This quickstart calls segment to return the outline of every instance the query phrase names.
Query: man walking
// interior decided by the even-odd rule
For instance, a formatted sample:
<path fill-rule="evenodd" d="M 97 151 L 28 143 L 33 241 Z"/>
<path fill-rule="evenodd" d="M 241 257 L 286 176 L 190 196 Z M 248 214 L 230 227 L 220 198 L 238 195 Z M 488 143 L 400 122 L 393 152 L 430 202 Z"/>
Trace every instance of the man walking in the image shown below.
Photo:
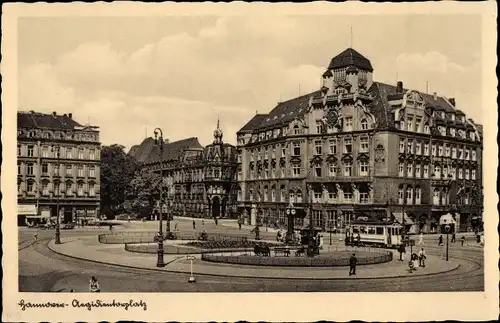
<path fill-rule="evenodd" d="M 465 236 L 462 236 L 460 240 L 461 240 L 461 246 L 464 246 L 464 243 L 466 239 Z"/>
<path fill-rule="evenodd" d="M 194 231 L 196 228 L 196 224 L 195 220 L 193 220 L 192 224 L 193 226 Z"/>
<path fill-rule="evenodd" d="M 425 267 L 425 261 L 426 257 L 424 248 L 422 247 L 420 251 L 419 252 L 419 266 L 421 267 Z"/>
<path fill-rule="evenodd" d="M 443 237 L 441 234 L 438 239 L 438 246 L 442 246 L 443 244 Z"/>
<path fill-rule="evenodd" d="M 400 253 L 400 257 L 399 259 L 400 261 L 404 261 L 404 255 L 406 252 L 405 245 L 403 244 L 401 244 L 398 249 L 399 255 Z"/>
<path fill-rule="evenodd" d="M 356 269 L 357 259 L 355 255 L 355 253 L 353 253 L 349 260 L 350 269 L 349 272 L 349 276 L 354 275 L 356 275 Z"/>
<path fill-rule="evenodd" d="M 456 235 L 457 234 L 453 233 L 451 239 L 451 243 L 455 243 L 456 241 Z"/>

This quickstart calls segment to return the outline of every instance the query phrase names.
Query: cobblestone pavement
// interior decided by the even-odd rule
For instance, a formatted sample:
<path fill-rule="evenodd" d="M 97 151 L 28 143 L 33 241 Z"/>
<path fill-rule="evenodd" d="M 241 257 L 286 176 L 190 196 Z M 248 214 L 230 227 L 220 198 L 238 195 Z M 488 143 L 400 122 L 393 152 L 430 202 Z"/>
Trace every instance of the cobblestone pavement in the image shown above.
<path fill-rule="evenodd" d="M 19 287 L 21 292 L 52 291 L 67 291 L 72 288 L 78 291 L 87 291 L 89 276 L 97 276 L 104 292 L 167 292 L 171 291 L 186 292 L 225 292 L 229 291 L 246 292 L 278 291 L 282 292 L 307 291 L 337 291 L 341 292 L 354 291 L 374 292 L 429 291 L 479 291 L 484 289 L 483 256 L 483 249 L 470 246 L 460 247 L 458 243 L 450 245 L 450 257 L 462 259 L 464 263 L 456 270 L 438 275 L 395 278 L 365 279 L 361 277 L 354 282 L 348 279 L 326 280 L 260 279 L 237 277 L 230 278 L 206 275 L 198 276 L 196 284 L 187 284 L 188 274 L 164 272 L 156 272 L 148 270 L 118 267 L 69 258 L 55 253 L 46 247 L 53 235 L 54 231 L 40 231 L 37 242 L 19 250 Z M 426 245 L 427 254 L 442 257 L 442 247 L 437 247 L 430 238 Z M 85 232 L 80 230 L 62 232 L 63 237 L 86 235 L 94 235 L 98 232 L 89 230 Z M 18 241 L 29 241 L 33 236 L 33 231 L 21 229 Z M 101 233 L 106 230 L 98 229 Z M 231 228 L 220 229 L 224 231 Z"/>

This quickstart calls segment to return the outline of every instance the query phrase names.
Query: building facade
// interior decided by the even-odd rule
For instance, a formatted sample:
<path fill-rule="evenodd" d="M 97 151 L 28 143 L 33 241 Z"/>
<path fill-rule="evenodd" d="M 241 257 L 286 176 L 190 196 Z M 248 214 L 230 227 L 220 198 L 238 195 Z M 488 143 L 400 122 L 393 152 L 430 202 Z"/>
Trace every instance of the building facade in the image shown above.
<path fill-rule="evenodd" d="M 256 221 L 282 225 L 286 223 L 285 208 L 291 202 L 298 208 L 309 208 L 311 202 L 313 225 L 325 228 L 345 228 L 351 220 L 359 218 L 391 218 L 405 225 L 410 232 L 436 232 L 440 230 L 439 218 L 451 212 L 457 231 L 480 229 L 482 221 L 482 127 L 476 124 L 457 108 L 454 99 L 403 88 L 403 82 L 391 85 L 373 81 L 373 68 L 369 60 L 353 49 L 349 48 L 333 58 L 323 75 L 322 87 L 316 91 L 279 104 L 267 114 L 257 114 L 237 133 L 238 163 L 238 206 L 243 218 L 252 224 Z"/>
<path fill-rule="evenodd" d="M 185 216 L 203 218 L 227 218 L 236 217 L 236 176 L 237 156 L 235 147 L 223 142 L 223 133 L 217 122 L 213 143 L 203 147 L 195 137 L 173 142 L 165 141 L 163 148 L 163 155 L 160 156 L 160 149 L 155 143 L 153 138 L 146 138 L 140 145 L 132 147 L 129 154 L 145 167 L 154 171 L 161 172 L 164 182 L 164 212 L 173 216 Z"/>
<path fill-rule="evenodd" d="M 62 115 L 31 112 L 18 112 L 17 119 L 17 149 L 18 187 L 18 225 L 24 225 L 31 224 L 41 219 L 56 218 L 58 213 L 62 223 L 76 222 L 80 223 L 99 216 L 100 158 L 100 147 L 98 127 L 89 125 L 83 126 L 74 120 L 71 113 Z"/>

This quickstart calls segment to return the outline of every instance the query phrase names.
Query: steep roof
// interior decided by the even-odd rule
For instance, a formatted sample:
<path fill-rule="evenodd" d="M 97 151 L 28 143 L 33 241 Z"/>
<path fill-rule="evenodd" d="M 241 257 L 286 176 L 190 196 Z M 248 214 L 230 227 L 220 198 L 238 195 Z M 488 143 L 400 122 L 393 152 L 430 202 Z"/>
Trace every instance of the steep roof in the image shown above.
<path fill-rule="evenodd" d="M 203 148 L 196 137 L 188 138 L 164 144 L 163 149 L 163 161 L 177 160 L 182 156 L 183 152 L 187 149 Z M 160 161 L 160 152 L 159 148 L 155 143 L 153 138 L 149 137 L 149 138 L 144 139 L 144 141 L 134 149 L 129 152 L 129 154 L 141 163 L 156 162 Z"/>
<path fill-rule="evenodd" d="M 351 66 L 353 66 L 372 72 L 373 68 L 370 61 L 365 57 L 361 54 L 352 48 L 348 48 L 333 58 L 330 63 L 328 69 L 336 69 Z"/>
<path fill-rule="evenodd" d="M 69 130 L 75 127 L 82 127 L 82 125 L 73 120 L 70 116 L 66 115 L 48 114 L 31 111 L 29 112 L 23 112 L 19 111 L 17 114 L 17 128 L 23 128 L 32 129 L 41 128 L 57 130 Z"/>
<path fill-rule="evenodd" d="M 266 114 L 256 114 L 253 118 L 242 127 L 238 132 L 238 133 L 242 132 L 246 132 L 250 131 L 250 132 L 262 122 L 268 115 Z"/>

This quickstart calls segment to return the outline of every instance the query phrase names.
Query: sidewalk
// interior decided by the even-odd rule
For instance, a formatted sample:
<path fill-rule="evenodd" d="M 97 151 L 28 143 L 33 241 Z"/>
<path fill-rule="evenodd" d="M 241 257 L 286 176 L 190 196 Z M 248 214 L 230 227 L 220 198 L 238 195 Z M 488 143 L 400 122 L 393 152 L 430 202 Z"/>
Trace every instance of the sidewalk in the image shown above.
<path fill-rule="evenodd" d="M 221 264 L 202 261 L 200 254 L 192 254 L 197 258 L 193 262 L 194 273 L 200 275 L 206 274 L 220 276 L 282 279 L 358 279 L 362 278 L 369 279 L 428 275 L 451 271 L 459 267 L 461 261 L 453 259 L 447 263 L 436 256 L 428 255 L 427 260 L 427 266 L 411 273 L 408 272 L 408 261 L 398 261 L 396 254 L 393 261 L 384 264 L 357 266 L 357 275 L 349 277 L 347 267 L 308 268 L 302 267 L 267 267 Z M 107 264 L 148 270 L 189 273 L 190 267 L 190 261 L 186 260 L 186 256 L 174 255 L 164 255 L 164 260 L 167 265 L 163 268 L 156 268 L 156 255 L 135 253 L 125 251 L 123 245 L 111 245 L 101 244 L 97 241 L 97 237 L 74 237 L 63 239 L 62 245 L 55 245 L 53 240 L 47 245 L 53 251 L 70 257 Z"/>

